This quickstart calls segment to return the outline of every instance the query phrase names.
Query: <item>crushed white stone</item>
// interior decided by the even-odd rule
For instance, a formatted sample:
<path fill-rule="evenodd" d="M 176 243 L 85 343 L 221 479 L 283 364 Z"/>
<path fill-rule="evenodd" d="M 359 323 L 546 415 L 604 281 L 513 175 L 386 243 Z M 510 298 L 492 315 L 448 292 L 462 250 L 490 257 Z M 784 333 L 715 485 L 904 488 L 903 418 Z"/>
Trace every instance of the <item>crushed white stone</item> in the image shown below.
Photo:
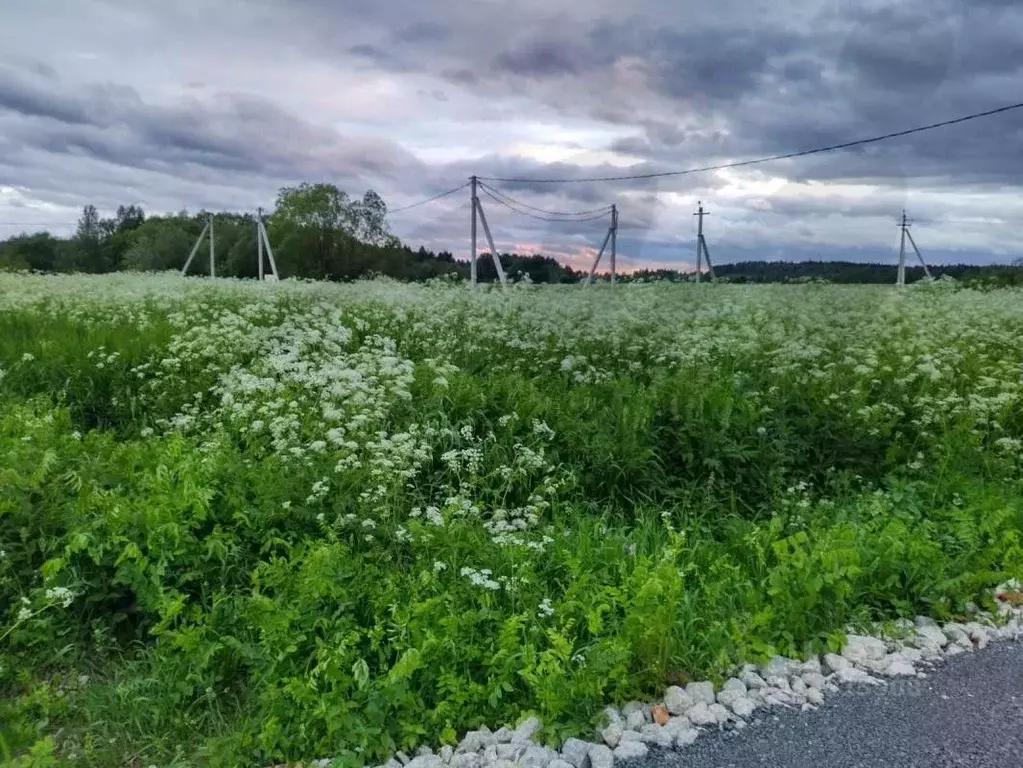
<path fill-rule="evenodd" d="M 756 708 L 753 702 L 747 697 L 735 699 L 730 706 L 737 717 L 745 719 L 751 717 Z"/>
<path fill-rule="evenodd" d="M 590 768 L 612 768 L 614 760 L 613 754 L 610 748 L 606 746 L 594 744 L 589 748 L 588 756 L 590 764 Z"/>
<path fill-rule="evenodd" d="M 874 684 L 878 684 L 878 681 L 866 672 L 860 669 L 850 667 L 842 669 L 835 673 L 835 679 L 844 684 L 859 684 L 863 683 Z"/>
<path fill-rule="evenodd" d="M 724 706 L 730 706 L 738 699 L 745 698 L 747 691 L 747 686 L 740 680 L 733 677 L 726 681 L 721 690 L 717 694 L 717 702 Z"/>
<path fill-rule="evenodd" d="M 836 673 L 840 670 L 846 668 L 850 668 L 853 663 L 844 657 L 833 653 L 829 653 L 824 656 L 824 665 L 826 670 L 830 673 Z"/>
<path fill-rule="evenodd" d="M 726 723 L 730 718 L 730 713 L 723 705 L 716 703 L 709 706 L 708 710 L 719 725 Z"/>
<path fill-rule="evenodd" d="M 634 710 L 626 716 L 626 727 L 633 730 L 637 730 L 643 726 L 647 721 L 645 713 L 641 710 Z"/>
<path fill-rule="evenodd" d="M 686 714 L 687 719 L 694 725 L 699 726 L 706 726 L 715 725 L 717 722 L 715 715 L 711 712 L 706 702 L 701 701 L 688 710 Z"/>
<path fill-rule="evenodd" d="M 678 686 L 672 686 L 665 690 L 664 702 L 665 706 L 671 715 L 682 715 L 695 704 L 691 695 L 684 689 Z"/>
<path fill-rule="evenodd" d="M 884 641 L 869 636 L 853 635 L 848 635 L 841 654 L 845 658 L 854 663 L 859 663 L 865 661 L 878 661 L 884 658 L 887 650 Z"/>
<path fill-rule="evenodd" d="M 607 746 L 613 748 L 618 746 L 622 739 L 625 730 L 621 723 L 613 723 L 601 731 L 601 737 Z"/>
<path fill-rule="evenodd" d="M 617 747 L 614 751 L 614 758 L 616 762 L 625 762 L 644 757 L 648 754 L 649 750 L 648 746 L 641 742 L 633 742 L 624 742 Z"/>
<path fill-rule="evenodd" d="M 561 747 L 561 758 L 575 768 L 586 768 L 590 748 L 592 745 L 578 738 L 568 738 Z"/>
<path fill-rule="evenodd" d="M 709 682 L 696 682 L 687 684 L 686 690 L 692 699 L 694 703 L 703 703 L 709 706 L 715 703 L 715 696 L 713 684 Z"/>

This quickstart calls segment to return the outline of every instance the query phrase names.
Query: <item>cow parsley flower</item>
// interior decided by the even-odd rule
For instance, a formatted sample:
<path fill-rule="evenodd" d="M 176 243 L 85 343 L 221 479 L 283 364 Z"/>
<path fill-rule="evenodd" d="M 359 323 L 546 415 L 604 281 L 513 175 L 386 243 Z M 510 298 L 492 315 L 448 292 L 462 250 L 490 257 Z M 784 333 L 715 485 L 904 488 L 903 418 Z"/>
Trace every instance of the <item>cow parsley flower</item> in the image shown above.
<path fill-rule="evenodd" d="M 474 586 L 478 586 L 491 591 L 495 591 L 500 590 L 501 586 L 499 583 L 491 578 L 492 571 L 488 569 L 477 570 L 469 567 L 463 567 L 460 572 L 461 576 L 467 578 Z"/>
<path fill-rule="evenodd" d="M 69 607 L 75 598 L 75 593 L 66 587 L 58 586 L 47 589 L 44 594 L 46 599 L 56 601 L 62 603 L 63 607 Z"/>

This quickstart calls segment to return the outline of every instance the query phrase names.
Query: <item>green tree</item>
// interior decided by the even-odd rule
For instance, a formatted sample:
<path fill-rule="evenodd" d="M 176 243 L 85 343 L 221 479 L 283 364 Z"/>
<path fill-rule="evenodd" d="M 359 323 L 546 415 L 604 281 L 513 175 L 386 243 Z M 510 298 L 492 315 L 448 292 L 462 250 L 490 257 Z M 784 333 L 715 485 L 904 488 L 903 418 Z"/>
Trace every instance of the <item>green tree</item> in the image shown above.
<path fill-rule="evenodd" d="M 274 213 L 269 218 L 268 227 L 277 243 L 278 265 L 283 274 L 319 278 L 350 279 L 372 269 L 380 270 L 383 262 L 396 260 L 396 250 L 400 244 L 388 230 L 386 219 L 387 206 L 380 196 L 371 189 L 358 201 L 331 183 L 303 184 L 283 188 L 279 192 Z"/>
<path fill-rule="evenodd" d="M 53 237 L 49 232 L 30 235 L 26 234 L 13 237 L 0 244 L 0 268 L 51 271 L 56 268 L 67 245 L 66 241 Z"/>

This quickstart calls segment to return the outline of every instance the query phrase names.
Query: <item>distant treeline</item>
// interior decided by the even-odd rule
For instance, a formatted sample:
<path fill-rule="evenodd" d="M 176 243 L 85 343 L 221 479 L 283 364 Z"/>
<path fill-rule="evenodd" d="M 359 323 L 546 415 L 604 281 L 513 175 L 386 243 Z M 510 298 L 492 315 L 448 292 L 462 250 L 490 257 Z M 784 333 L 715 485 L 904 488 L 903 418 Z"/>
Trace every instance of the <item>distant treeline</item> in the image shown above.
<path fill-rule="evenodd" d="M 471 271 L 467 260 L 456 260 L 451 253 L 412 249 L 390 233 L 386 219 L 386 204 L 371 190 L 358 200 L 329 184 L 305 184 L 280 190 L 275 207 L 264 219 L 280 276 L 330 280 L 349 280 L 378 274 L 401 280 L 418 281 L 449 274 L 468 279 Z M 114 217 L 101 218 L 93 205 L 85 206 L 74 235 L 64 238 L 47 233 L 21 234 L 0 242 L 0 269 L 97 273 L 126 270 L 157 271 L 181 269 L 210 216 L 208 211 L 149 217 L 137 206 L 119 207 Z M 255 216 L 230 213 L 213 213 L 217 276 L 247 278 L 258 276 Z M 520 279 L 525 275 L 537 282 L 578 282 L 584 275 L 541 255 L 502 255 L 502 264 L 506 273 Z M 209 274 L 208 239 L 189 268 L 189 274 Z M 488 253 L 478 263 L 479 281 L 494 282 L 498 277 Z"/>
<path fill-rule="evenodd" d="M 469 261 L 455 259 L 451 253 L 415 249 L 401 242 L 388 229 L 386 203 L 372 190 L 355 199 L 331 184 L 306 184 L 280 189 L 274 210 L 265 219 L 280 276 L 343 281 L 378 275 L 414 282 L 447 275 L 469 279 Z M 0 269 L 98 273 L 126 270 L 157 271 L 181 269 L 211 213 L 207 211 L 150 217 L 138 206 L 120 207 L 112 218 L 101 218 L 94 206 L 85 206 L 74 235 L 64 238 L 45 233 L 15 235 L 0 243 Z M 829 261 L 799 262 L 770 261 L 716 265 L 718 280 L 736 283 L 765 283 L 823 281 L 835 283 L 895 283 L 895 265 Z M 230 213 L 213 213 L 217 276 L 249 278 L 257 277 L 255 217 Z M 563 265 L 548 255 L 504 253 L 499 257 L 509 278 L 537 283 L 576 283 L 587 274 Z M 934 276 L 948 275 L 960 281 L 982 285 L 1023 285 L 1023 267 L 998 265 L 985 266 L 953 265 L 930 267 Z M 659 280 L 680 282 L 693 280 L 693 275 L 665 269 L 618 275 L 622 282 Z M 478 265 L 478 280 L 493 283 L 498 277 L 488 253 L 482 253 Z M 208 246 L 206 242 L 190 268 L 190 273 L 208 273 Z M 921 267 L 907 267 L 907 282 L 923 278 Z M 607 272 L 596 277 L 606 281 Z"/>
<path fill-rule="evenodd" d="M 812 261 L 792 262 L 770 261 L 747 261 L 714 265 L 715 275 L 719 281 L 739 284 L 824 282 L 840 284 L 894 284 L 897 277 L 897 264 L 838 261 Z M 969 285 L 994 287 L 1015 285 L 1023 286 L 1023 265 L 976 265 L 954 264 L 950 265 L 929 265 L 931 276 L 936 279 L 946 276 Z M 689 281 L 693 276 L 670 270 L 644 270 L 623 278 L 637 280 Z M 915 282 L 925 278 L 923 267 L 906 265 L 906 283 Z"/>

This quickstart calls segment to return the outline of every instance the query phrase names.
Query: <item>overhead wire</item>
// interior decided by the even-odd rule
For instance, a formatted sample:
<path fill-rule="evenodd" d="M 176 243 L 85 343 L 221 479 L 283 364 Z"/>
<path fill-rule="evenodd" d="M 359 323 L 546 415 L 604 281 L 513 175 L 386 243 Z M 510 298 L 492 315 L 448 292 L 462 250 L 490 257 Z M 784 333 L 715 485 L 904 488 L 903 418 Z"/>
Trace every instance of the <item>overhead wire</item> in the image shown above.
<path fill-rule="evenodd" d="M 537 207 L 511 197 L 503 193 L 499 190 L 487 184 L 481 183 L 478 185 L 508 202 L 546 215 L 560 217 L 571 217 L 586 216 L 596 214 L 605 214 L 611 210 L 612 205 L 606 205 L 600 208 L 585 211 L 571 212 L 566 212 L 552 211 Z"/>
<path fill-rule="evenodd" d="M 506 202 L 491 192 L 490 188 L 480 186 L 481 191 L 489 197 L 496 203 L 516 213 L 542 221 L 551 222 L 570 223 L 583 223 L 602 219 L 606 216 L 606 212 L 596 215 L 580 218 L 561 218 L 545 216 L 541 216 L 518 208 Z"/>
<path fill-rule="evenodd" d="M 51 221 L 49 222 L 0 222 L 0 226 L 72 226 L 78 223 L 76 222 L 67 222 Z"/>
<path fill-rule="evenodd" d="M 466 188 L 469 186 L 469 181 L 455 188 L 447 191 L 405 206 L 389 210 L 387 214 L 393 214 L 405 211 L 442 199 Z"/>
<path fill-rule="evenodd" d="M 520 178 L 478 177 L 482 180 L 503 183 L 575 183 L 635 180 L 688 175 L 697 173 L 741 167 L 816 154 L 865 145 L 948 126 L 1023 108 L 1022 102 L 935 123 L 873 137 L 810 149 L 747 160 L 725 163 L 682 170 L 613 176 L 570 178 Z"/>

